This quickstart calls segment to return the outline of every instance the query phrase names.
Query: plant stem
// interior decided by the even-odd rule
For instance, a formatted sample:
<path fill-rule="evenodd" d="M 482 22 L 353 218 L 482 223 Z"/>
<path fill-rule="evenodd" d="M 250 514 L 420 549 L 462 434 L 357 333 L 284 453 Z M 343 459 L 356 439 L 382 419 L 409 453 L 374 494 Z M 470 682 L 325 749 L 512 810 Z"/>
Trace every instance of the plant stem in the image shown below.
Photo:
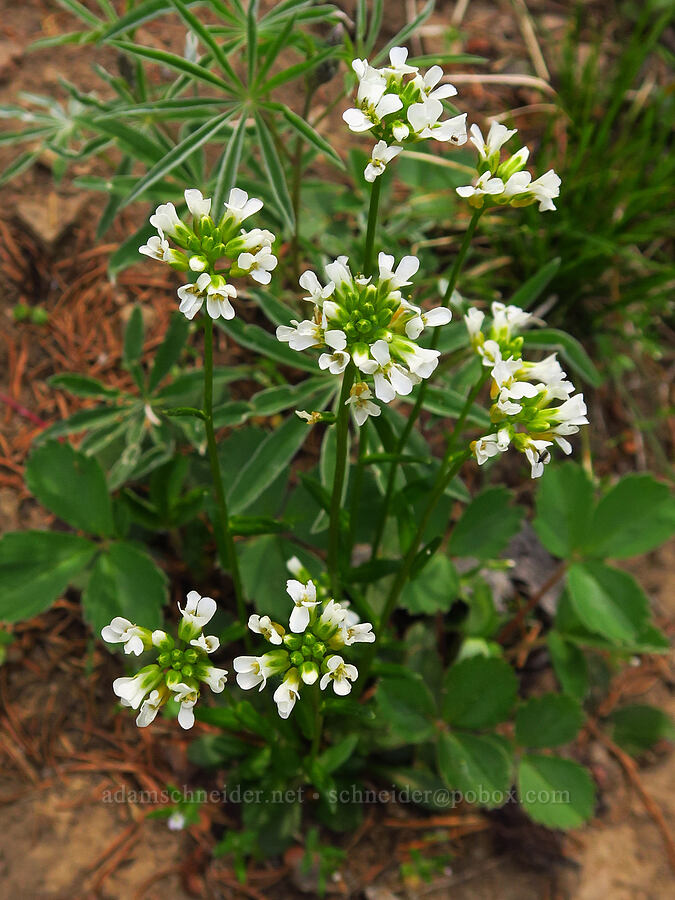
<path fill-rule="evenodd" d="M 371 189 L 367 228 L 364 255 L 364 276 L 370 276 L 373 274 L 373 258 L 374 244 L 381 188 L 381 182 L 384 175 L 380 175 L 372 184 Z"/>
<path fill-rule="evenodd" d="M 238 617 L 242 623 L 246 623 L 246 609 L 241 579 L 234 542 L 229 525 L 229 516 L 224 489 L 213 424 L 213 320 L 206 314 L 204 320 L 204 418 L 209 458 L 225 550 L 225 559 L 221 558 L 221 564 L 231 574 L 236 600 Z"/>
<path fill-rule="evenodd" d="M 443 298 L 443 305 L 447 306 L 451 299 L 472 239 L 483 210 L 478 208 L 474 212 L 452 267 L 448 280 L 448 285 Z M 371 559 L 375 559 L 379 551 L 385 529 L 395 485 L 399 462 L 395 459 L 390 465 L 388 478 L 383 502 L 371 551 Z M 428 381 L 424 380 L 420 386 L 414 406 L 399 437 L 395 450 L 396 455 L 402 455 L 409 437 L 421 411 L 428 387 Z M 436 349 L 440 336 L 440 328 L 435 328 L 431 344 L 431 349 Z"/>
<path fill-rule="evenodd" d="M 344 372 L 337 413 L 336 430 L 336 451 L 335 468 L 330 510 L 330 525 L 328 555 L 327 559 L 333 597 L 338 603 L 341 596 L 341 587 L 339 570 L 340 556 L 340 525 L 343 489 L 348 460 L 347 455 L 350 407 L 345 403 L 349 398 L 355 375 L 354 364 L 350 362 Z"/>

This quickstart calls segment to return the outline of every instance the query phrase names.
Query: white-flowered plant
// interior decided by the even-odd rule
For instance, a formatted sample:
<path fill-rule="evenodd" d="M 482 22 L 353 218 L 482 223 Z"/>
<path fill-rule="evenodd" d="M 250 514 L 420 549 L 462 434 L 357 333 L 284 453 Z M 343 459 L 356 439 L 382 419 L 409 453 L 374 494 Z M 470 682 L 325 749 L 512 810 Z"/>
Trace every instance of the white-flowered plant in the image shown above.
<path fill-rule="evenodd" d="M 275 647 L 283 646 L 259 656 L 238 656 L 233 663 L 238 685 L 245 691 L 256 687 L 262 692 L 271 676 L 279 676 L 283 679 L 274 691 L 273 698 L 281 718 L 288 718 L 303 690 L 303 685 L 314 685 L 318 680 L 320 689 L 325 690 L 331 683 L 336 694 L 344 696 L 350 692 L 352 684 L 359 676 L 355 665 L 347 664 L 339 652 L 356 643 L 373 643 L 375 638 L 371 623 L 362 623 L 357 615 L 345 604 L 338 604 L 311 580 L 301 564 L 294 558 L 288 565 L 299 577 L 308 578 L 305 582 L 294 579 L 287 580 L 287 591 L 293 603 L 288 631 L 267 617 L 251 616 L 248 627 L 255 633 L 262 636 Z"/>
<path fill-rule="evenodd" d="M 556 210 L 553 200 L 559 196 L 561 179 L 552 169 L 536 179 L 525 169 L 529 156 L 529 148 L 523 147 L 502 161 L 501 149 L 517 132 L 497 122 L 492 122 L 486 140 L 477 124 L 471 125 L 470 140 L 478 151 L 477 177 L 473 184 L 457 187 L 456 192 L 477 210 L 491 205 L 521 207 L 539 203 L 539 211 Z"/>
<path fill-rule="evenodd" d="M 390 65 L 378 69 L 371 66 L 366 58 L 352 60 L 352 68 L 358 79 L 356 105 L 343 113 L 343 119 L 354 133 L 370 132 L 377 140 L 364 174 L 366 180 L 372 182 L 383 173 L 388 163 L 405 147 L 429 139 L 461 145 L 467 141 L 466 114 L 455 115 L 442 120 L 445 109 L 443 101 L 458 94 L 453 84 L 441 83 L 445 73 L 439 65 L 433 65 L 423 76 L 417 67 L 407 63 L 408 51 L 402 47 L 394 47 L 389 53 Z"/>
<path fill-rule="evenodd" d="M 278 339 L 299 352 L 313 347 L 322 351 L 318 360 L 319 368 L 340 376 L 352 361 L 360 374 L 347 402 L 352 408 L 359 426 L 371 415 L 379 415 L 379 407 L 371 400 L 372 396 L 385 403 L 410 394 L 414 386 L 431 375 L 438 364 L 439 350 L 421 347 L 417 340 L 425 328 L 447 324 L 452 319 L 450 310 L 442 306 L 425 312 L 403 296 L 419 266 L 418 258 L 406 255 L 395 268 L 394 257 L 382 252 L 378 258 L 378 275 L 372 278 L 352 274 L 347 257 L 341 257 L 325 266 L 327 283 L 323 286 L 314 272 L 307 271 L 300 277 L 300 284 L 314 308 L 312 318 L 301 321 L 293 320 L 291 326 L 278 326 L 276 333 Z"/>
<path fill-rule="evenodd" d="M 198 273 L 198 278 L 178 288 L 179 310 L 191 321 L 205 304 L 207 314 L 212 318 L 232 319 L 236 313 L 231 301 L 237 297 L 237 288 L 231 281 L 246 276 L 263 285 L 269 284 L 278 260 L 271 249 L 276 238 L 270 231 L 258 228 L 247 230 L 241 227 L 244 221 L 262 209 L 262 202 L 238 188 L 232 188 L 222 211 L 211 211 L 211 199 L 204 198 L 199 190 L 189 189 L 184 192 L 188 213 L 189 225 L 182 221 L 172 203 L 161 204 L 150 218 L 150 222 L 159 232 L 138 249 L 140 253 L 154 259 L 165 262 L 178 271 Z M 171 248 L 168 238 L 172 239 L 181 249 Z"/>
<path fill-rule="evenodd" d="M 101 630 L 104 641 L 125 644 L 125 652 L 139 654 L 146 650 L 153 650 L 157 655 L 156 662 L 145 666 L 134 676 L 117 678 L 113 683 L 113 690 L 122 704 L 139 711 L 136 720 L 137 727 L 146 727 L 153 722 L 161 708 L 172 698 L 179 705 L 178 722 L 183 729 L 190 729 L 195 722 L 194 709 L 200 695 L 200 683 L 206 683 L 214 694 L 224 691 L 228 671 L 210 664 L 209 656 L 219 648 L 220 644 L 218 637 L 203 634 L 203 629 L 216 613 L 216 603 L 211 597 L 202 597 L 197 591 L 190 591 L 183 608 L 179 607 L 181 614 L 177 641 L 161 629 L 151 632 L 120 617 L 115 618 Z"/>
<path fill-rule="evenodd" d="M 479 310 L 472 307 L 464 317 L 472 346 L 481 358 L 483 366 L 490 368 L 492 406 L 490 412 L 495 431 L 473 442 L 471 446 L 479 466 L 512 446 L 524 454 L 530 464 L 532 478 L 540 477 L 551 457 L 549 448 L 555 444 L 567 455 L 573 449 L 566 437 L 578 433 L 580 425 L 589 424 L 583 394 L 574 394 L 575 389 L 554 353 L 537 363 L 522 359 L 523 339 L 517 332 L 530 323 L 532 316 L 518 307 L 494 302 L 491 307 L 492 319 L 489 329 L 483 330 L 485 315 Z"/>

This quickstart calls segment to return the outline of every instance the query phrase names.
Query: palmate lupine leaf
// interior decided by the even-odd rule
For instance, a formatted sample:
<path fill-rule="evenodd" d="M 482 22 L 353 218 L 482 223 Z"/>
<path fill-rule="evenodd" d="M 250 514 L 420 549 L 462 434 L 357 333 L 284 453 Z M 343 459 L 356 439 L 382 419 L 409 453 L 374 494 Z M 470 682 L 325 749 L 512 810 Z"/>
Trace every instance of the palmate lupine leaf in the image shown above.
<path fill-rule="evenodd" d="M 247 32 L 246 51 L 248 79 L 249 85 L 253 82 L 257 64 L 258 37 L 257 24 L 258 0 L 249 0 L 247 16 Z"/>
<path fill-rule="evenodd" d="M 376 65 L 386 58 L 390 50 L 394 47 L 405 44 L 408 39 L 429 17 L 433 11 L 435 4 L 435 0 L 429 0 L 416 17 L 400 30 L 373 59 L 372 65 Z"/>
<path fill-rule="evenodd" d="M 174 8 L 169 0 L 146 0 L 116 20 L 101 36 L 101 41 L 107 41 L 127 32 L 135 30 L 141 25 L 165 13 L 173 11 Z M 195 2 L 190 1 L 186 5 L 190 7 L 204 5 L 202 0 Z"/>
<path fill-rule="evenodd" d="M 273 137 L 267 125 L 260 114 L 256 114 L 255 119 L 261 153 L 267 174 L 269 183 L 283 217 L 290 231 L 294 230 L 295 218 L 283 168 L 277 152 Z"/>
<path fill-rule="evenodd" d="M 309 123 L 286 106 L 282 104 L 275 104 L 274 108 L 281 112 L 284 118 L 295 131 L 305 140 L 310 143 L 326 156 L 327 159 L 337 165 L 340 169 L 345 170 L 345 164 L 330 143 L 317 132 Z"/>
<path fill-rule="evenodd" d="M 267 94 L 284 84 L 300 76 L 305 74 L 318 65 L 329 58 L 337 55 L 338 51 L 336 47 L 329 47 L 310 58 L 287 68 L 275 75 L 262 85 L 257 93 L 262 94 Z"/>
<path fill-rule="evenodd" d="M 198 63 L 194 63 L 176 54 L 122 40 L 111 40 L 110 43 L 117 48 L 141 59 L 146 59 L 166 66 L 182 73 L 193 79 L 204 82 L 225 91 L 229 94 L 235 92 L 236 86 Z"/>
<path fill-rule="evenodd" d="M 213 37 L 209 30 L 188 8 L 181 0 L 169 0 L 172 5 L 189 28 L 211 51 L 215 60 L 221 67 L 230 81 L 233 90 L 241 89 L 242 85 L 229 62 L 221 46 Z"/>
<path fill-rule="evenodd" d="M 239 121 L 233 130 L 227 145 L 219 162 L 212 202 L 213 209 L 220 210 L 226 197 L 235 185 L 240 162 L 247 123 L 245 109 L 242 109 Z"/>

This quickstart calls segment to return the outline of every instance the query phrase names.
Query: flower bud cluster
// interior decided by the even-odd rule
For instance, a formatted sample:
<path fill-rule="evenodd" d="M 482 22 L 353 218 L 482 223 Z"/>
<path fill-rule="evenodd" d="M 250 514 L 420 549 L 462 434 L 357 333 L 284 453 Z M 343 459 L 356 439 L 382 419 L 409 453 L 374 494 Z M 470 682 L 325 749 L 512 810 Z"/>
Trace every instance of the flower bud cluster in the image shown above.
<path fill-rule="evenodd" d="M 539 202 L 539 211 L 556 210 L 553 200 L 559 196 L 561 180 L 552 168 L 534 181 L 525 167 L 529 157 L 529 149 L 524 146 L 502 162 L 501 149 L 517 132 L 497 122 L 492 122 L 486 141 L 478 125 L 471 125 L 470 139 L 478 151 L 477 178 L 474 184 L 457 187 L 456 191 L 460 197 L 467 199 L 470 205 L 478 209 L 491 205 L 527 206 Z"/>
<path fill-rule="evenodd" d="M 223 692 L 228 671 L 211 665 L 207 656 L 219 649 L 218 637 L 203 635 L 203 629 L 216 612 L 216 603 L 212 598 L 202 597 L 194 590 L 187 595 L 185 609 L 180 609 L 182 617 L 178 630 L 177 641 L 162 630 L 153 631 L 140 627 L 121 617 L 115 617 L 110 624 L 102 629 L 102 638 L 109 643 L 122 643 L 127 654 L 141 655 L 144 651 L 154 649 L 157 654 L 156 662 L 142 668 L 135 676 L 117 678 L 113 683 L 113 689 L 123 705 L 139 711 L 135 723 L 140 727 L 146 727 L 152 723 L 161 708 L 171 698 L 179 703 L 178 721 L 182 728 L 189 729 L 195 724 L 194 707 L 200 695 L 200 683 L 206 683 L 214 693 Z"/>
<path fill-rule="evenodd" d="M 347 257 L 343 256 L 325 266 L 328 283 L 322 286 L 314 272 L 307 271 L 300 277 L 300 284 L 308 293 L 306 299 L 315 306 L 312 318 L 300 322 L 293 320 L 291 326 L 278 326 L 276 333 L 278 340 L 289 343 L 290 348 L 300 351 L 313 347 L 323 349 L 318 361 L 320 368 L 339 376 L 352 361 L 362 376 L 354 386 L 347 402 L 352 408 L 358 425 L 362 425 L 368 417 L 380 415 L 380 408 L 372 402 L 373 394 L 365 378 L 371 378 L 375 397 L 385 403 L 411 393 L 415 384 L 430 376 L 438 364 L 439 351 L 418 346 L 417 339 L 425 327 L 447 324 L 451 319 L 451 312 L 443 306 L 424 312 L 404 298 L 402 290 L 411 284 L 410 279 L 419 269 L 418 258 L 405 256 L 394 271 L 394 257 L 380 252 L 378 259 L 379 273 L 374 279 L 352 275 Z"/>
<path fill-rule="evenodd" d="M 268 284 L 278 260 L 271 250 L 275 237 L 270 231 L 258 228 L 247 230 L 241 228 L 242 222 L 260 210 L 263 205 L 259 199 L 249 198 L 246 192 L 234 187 L 230 192 L 224 211 L 216 220 L 211 215 L 211 200 L 203 197 L 198 189 L 185 190 L 185 199 L 191 219 L 190 225 L 182 222 L 172 202 L 160 205 L 149 220 L 159 233 L 149 238 L 147 243 L 139 248 L 140 253 L 168 264 L 179 271 L 191 271 L 197 275 L 196 280 L 179 287 L 180 310 L 188 319 L 192 320 L 206 302 L 206 313 L 212 318 L 232 319 L 235 315 L 231 300 L 237 297 L 237 290 L 229 279 L 247 276 L 261 284 Z M 170 247 L 169 237 L 182 249 L 177 250 Z"/>
<path fill-rule="evenodd" d="M 575 389 L 558 361 L 555 352 L 539 362 L 525 361 L 522 357 L 523 338 L 515 332 L 528 323 L 532 316 L 518 307 L 492 303 L 492 323 L 487 335 L 482 330 L 484 314 L 474 308 L 464 317 L 472 345 L 481 358 L 484 366 L 490 368 L 492 405 L 490 415 L 496 431 L 473 442 L 471 447 L 479 465 L 511 446 L 524 453 L 530 464 L 533 479 L 540 476 L 551 457 L 548 448 L 556 444 L 568 455 L 572 449 L 567 437 L 578 432 L 581 425 L 588 424 L 586 405 L 582 394 L 573 395 Z M 551 405 L 556 401 L 562 401 L 559 406 Z"/>
<path fill-rule="evenodd" d="M 457 94 L 456 88 L 450 84 L 440 84 L 444 73 L 440 66 L 434 65 L 423 76 L 417 67 L 407 64 L 408 50 L 402 47 L 395 47 L 390 52 L 390 65 L 376 70 L 365 58 L 352 60 L 352 68 L 358 79 L 356 106 L 344 112 L 343 117 L 349 128 L 355 133 L 370 132 L 378 139 L 364 173 L 365 180 L 372 182 L 385 170 L 386 166 L 405 146 L 430 138 L 459 145 L 467 141 L 466 113 L 441 121 L 444 107 L 441 101 Z"/>
<path fill-rule="evenodd" d="M 262 692 L 271 676 L 281 676 L 282 680 L 273 695 L 280 718 L 287 719 L 300 695 L 302 684 L 311 685 L 319 681 L 320 690 L 325 690 L 331 683 L 335 693 L 340 696 L 347 695 L 358 676 L 358 669 L 345 661 L 338 651 L 360 642 L 372 643 L 375 639 L 371 623 L 360 623 L 358 616 L 346 607 L 327 597 L 323 598 L 312 580 L 302 581 L 290 578 L 287 582 L 287 591 L 293 602 L 288 631 L 267 616 L 252 615 L 248 622 L 250 630 L 265 638 L 273 649 L 261 656 L 238 656 L 233 663 L 238 684 L 244 691 L 257 687 Z"/>

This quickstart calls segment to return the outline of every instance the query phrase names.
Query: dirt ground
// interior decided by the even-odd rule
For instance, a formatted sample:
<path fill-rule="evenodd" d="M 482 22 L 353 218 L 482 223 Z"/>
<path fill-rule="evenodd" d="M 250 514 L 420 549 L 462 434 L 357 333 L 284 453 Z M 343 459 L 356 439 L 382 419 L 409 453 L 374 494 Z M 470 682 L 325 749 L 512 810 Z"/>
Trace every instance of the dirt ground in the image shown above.
<path fill-rule="evenodd" d="M 214 838 L 237 824 L 238 810 L 222 803 L 206 806 L 198 823 L 181 833 L 168 830 L 166 819 L 147 817 L 158 805 L 139 800 L 139 792 L 160 796 L 167 784 L 201 786 L 200 776 L 187 757 L 188 740 L 160 722 L 150 733 L 138 732 L 129 717 L 114 715 L 110 686 L 116 663 L 87 635 L 74 600 L 66 598 L 47 614 L 17 627 L 6 665 L 0 667 L 0 897 L 24 896 L 36 900 L 83 898 L 292 898 L 315 895 L 314 880 L 299 870 L 300 847 L 292 848 L 283 859 L 251 869 L 246 887 L 238 885 L 232 868 L 224 860 L 209 861 Z M 348 857 L 329 889 L 329 895 L 380 900 L 415 898 L 470 900 L 540 900 L 544 898 L 655 900 L 672 894 L 673 877 L 653 810 L 648 810 L 636 784 L 659 804 L 665 829 L 675 833 L 675 759 L 664 744 L 643 758 L 632 782 L 611 749 L 584 733 L 578 745 L 598 784 L 600 799 L 595 820 L 586 828 L 562 837 L 531 824 L 514 808 L 484 816 L 463 809 L 460 819 L 433 825 L 421 811 L 393 803 L 368 809 L 364 826 L 343 843 Z M 165 297 L 172 284 L 154 269 L 110 284 L 105 277 L 107 257 L 142 212 L 127 211 L 99 246 L 93 234 L 98 196 L 81 196 L 68 181 L 54 188 L 47 158 L 41 167 L 2 190 L 0 229 L 0 530 L 49 526 L 49 520 L 29 498 L 22 484 L 22 464 L 34 435 L 46 424 L 72 413 L 73 403 L 48 387 L 46 377 L 58 370 L 79 371 L 124 383 L 119 367 L 121 326 L 133 303 L 142 302 L 154 334 L 162 334 L 170 313 Z M 111 50 L 69 47 L 32 55 L 25 49 L 31 40 L 72 28 L 72 18 L 51 0 L 0 1 L 0 103 L 15 101 L 19 90 L 61 94 L 57 78 L 62 74 L 85 89 L 92 85 L 91 60 L 114 65 Z M 490 73 L 535 74 L 540 67 L 517 3 L 471 3 L 461 24 L 470 38 L 464 49 L 488 56 Z M 613 687 L 616 700 L 658 703 L 675 716 L 673 655 L 632 668 Z M 675 548 L 671 546 L 629 567 L 651 595 L 659 625 L 675 635 Z M 475 110 L 517 107 L 541 99 L 524 88 L 467 84 L 462 91 Z M 437 830 L 444 834 L 437 847 L 450 861 L 427 883 L 401 879 L 400 868 Z M 569 4 L 540 1 L 527 4 L 550 39 L 547 54 L 564 30 Z M 442 2 L 421 35 L 428 53 L 463 3 Z M 42 306 L 50 313 L 47 327 L 14 324 L 11 308 L 19 302 Z M 139 40 L 177 41 L 180 28 L 154 24 L 138 34 Z M 387 3 L 391 31 L 402 24 L 412 3 Z M 8 150 L 1 148 L 0 165 L 8 164 Z M 78 174 L 97 172 L 87 164 Z"/>

